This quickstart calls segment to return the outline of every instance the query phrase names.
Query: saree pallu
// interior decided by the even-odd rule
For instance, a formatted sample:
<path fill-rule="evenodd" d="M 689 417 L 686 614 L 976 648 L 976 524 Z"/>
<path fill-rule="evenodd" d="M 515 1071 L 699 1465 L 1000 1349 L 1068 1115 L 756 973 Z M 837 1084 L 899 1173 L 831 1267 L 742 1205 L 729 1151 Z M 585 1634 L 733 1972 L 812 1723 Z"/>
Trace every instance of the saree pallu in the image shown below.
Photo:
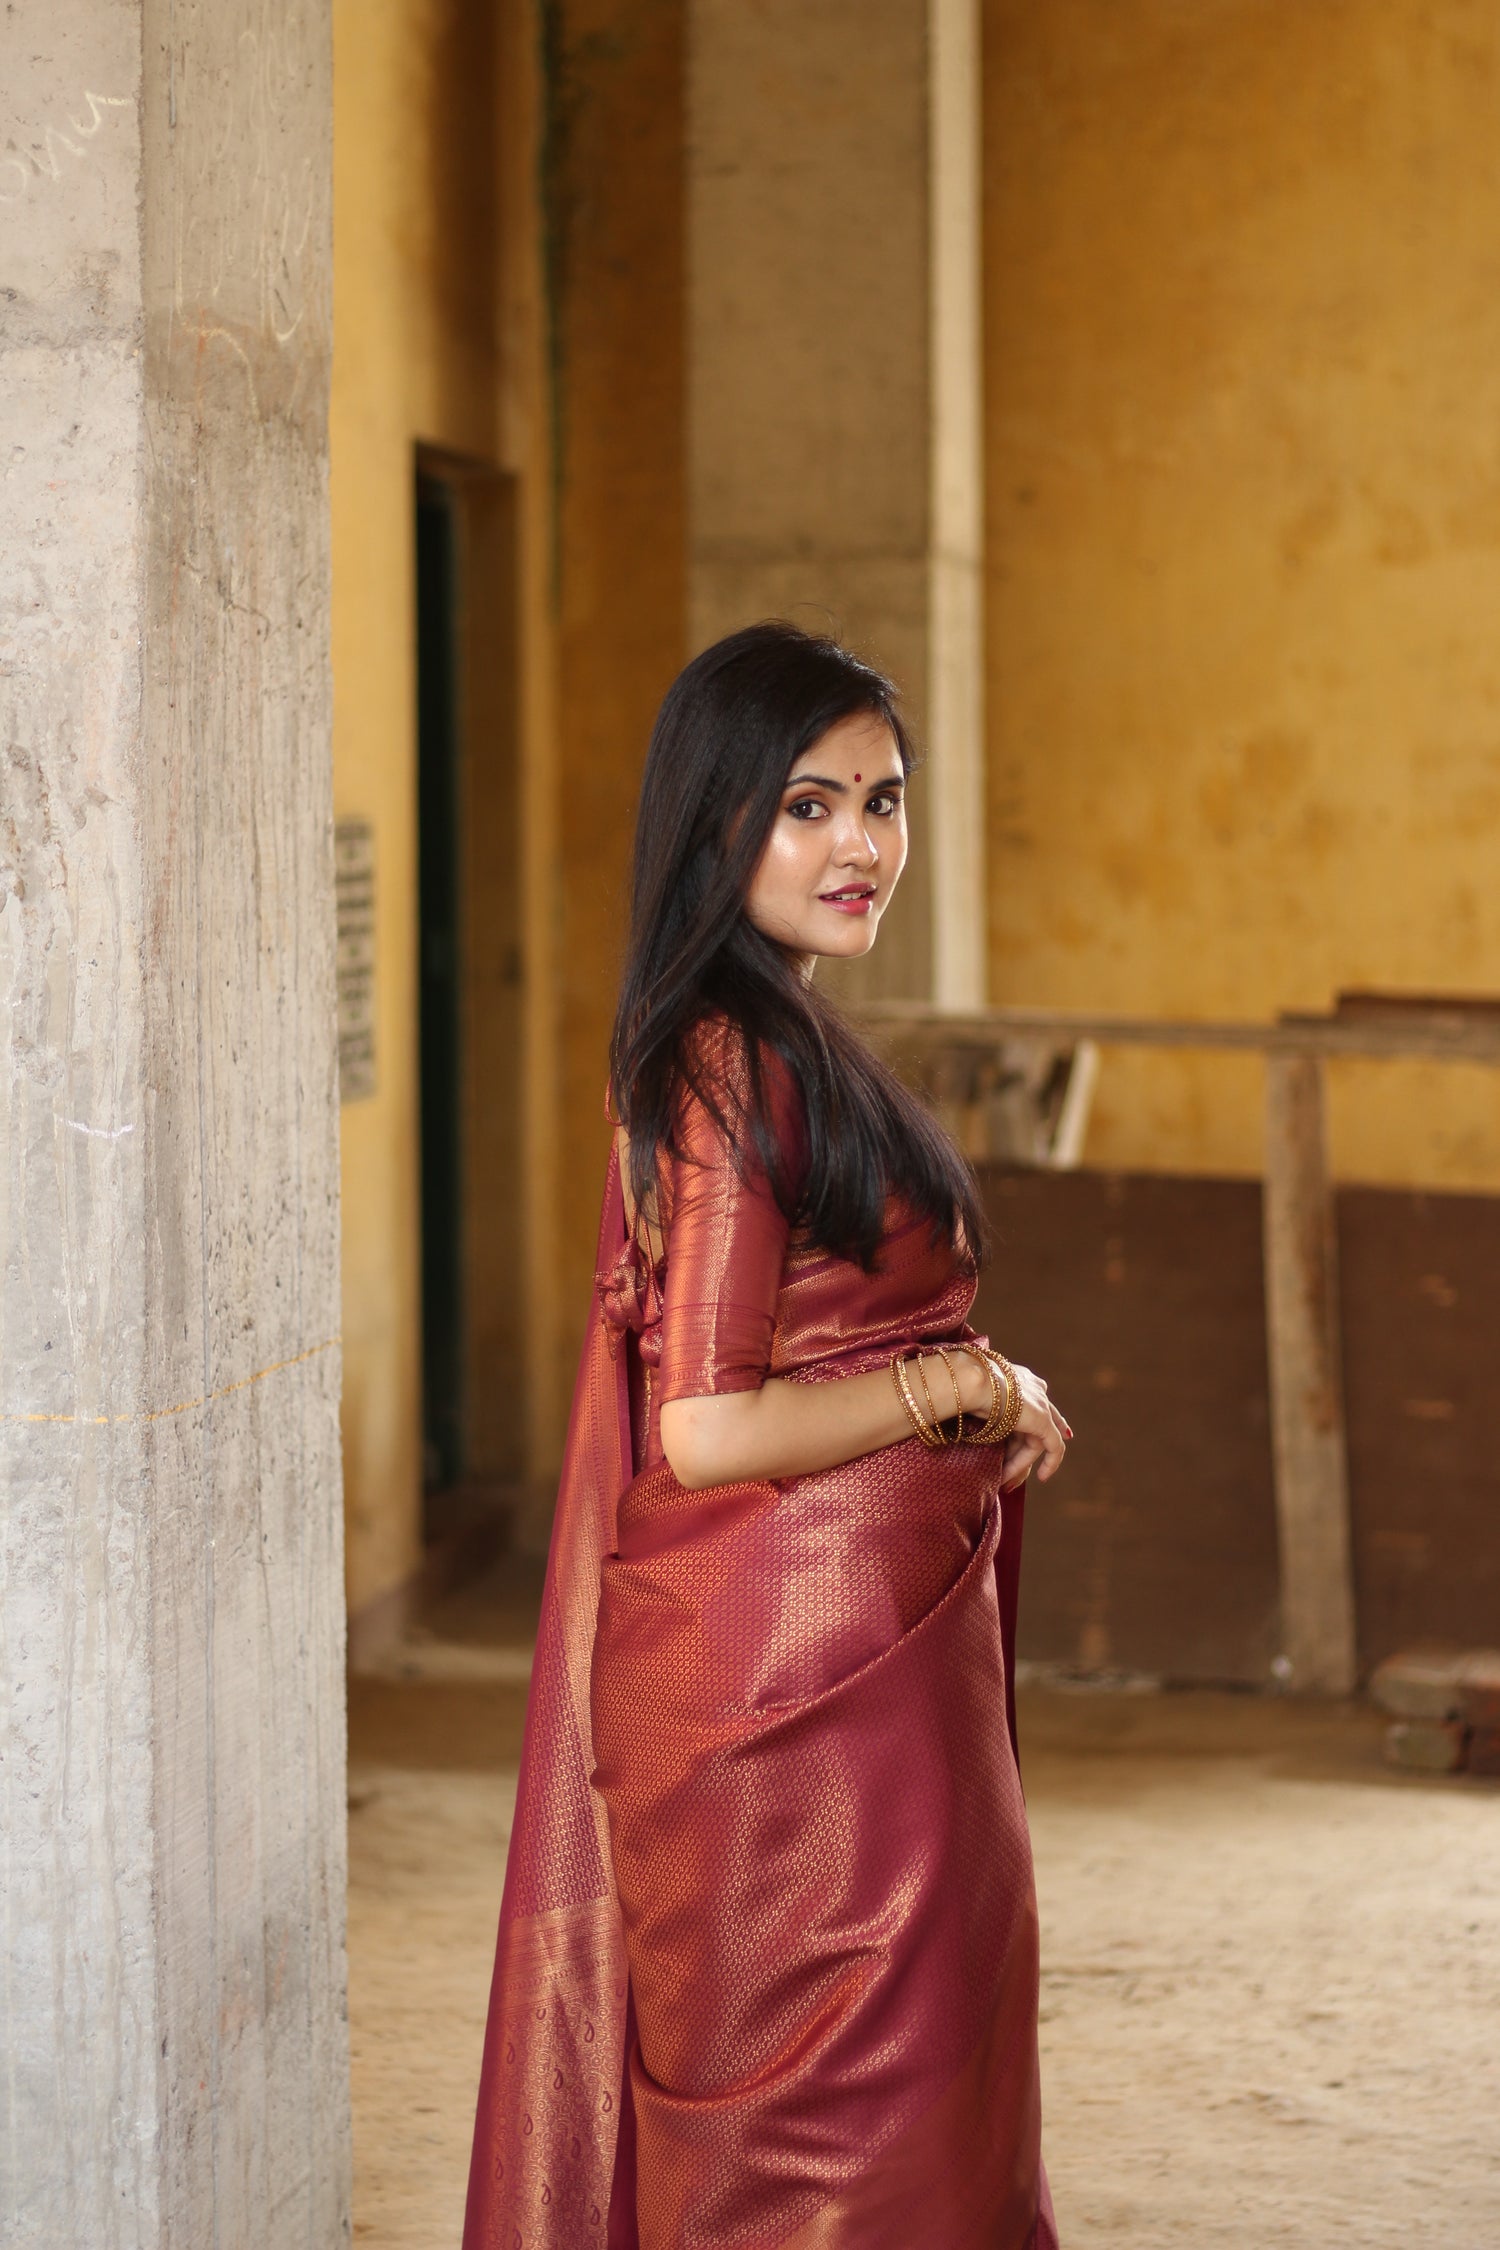
<path fill-rule="evenodd" d="M 481 2082 L 463 2250 L 1056 2250 L 1056 2235 L 1040 2152 L 1036 1905 L 1016 1760 L 1011 1668 L 1023 1496 L 995 1492 L 995 1457 L 973 1447 L 930 1454 L 914 1439 L 817 1476 L 686 1492 L 659 1457 L 639 1469 L 626 1358 L 596 1307 L 579 1372 L 544 1596 Z M 612 1157 L 600 1236 L 599 1275 L 609 1275 L 627 1238 L 617 1162 Z M 882 1363 L 889 1345 L 855 1337 L 818 1375 Z"/>

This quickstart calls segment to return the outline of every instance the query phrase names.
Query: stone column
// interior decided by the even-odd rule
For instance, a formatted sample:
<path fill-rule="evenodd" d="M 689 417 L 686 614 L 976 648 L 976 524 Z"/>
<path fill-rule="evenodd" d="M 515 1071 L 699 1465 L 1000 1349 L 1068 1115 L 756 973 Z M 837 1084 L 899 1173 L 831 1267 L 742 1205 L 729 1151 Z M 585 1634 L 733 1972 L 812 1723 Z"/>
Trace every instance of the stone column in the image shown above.
<path fill-rule="evenodd" d="M 325 417 L 329 342 L 329 42 L 325 8 L 271 0 L 58 0 L 0 18 L 0 432 L 0 1077 L 6 1091 L 0 1165 L 0 1633 L 11 1701 L 0 1791 L 5 2099 L 0 2112 L 0 2240 L 108 2250 L 341 2244 L 348 2224 L 336 1148 Z"/>
<path fill-rule="evenodd" d="M 967 1007 L 983 1000 L 986 957 L 981 662 L 982 467 L 980 397 L 978 0 L 689 0 L 688 296 L 690 629 L 695 648 L 755 617 L 776 613 L 837 631 L 896 673 L 929 760 L 912 798 L 913 860 L 884 937 L 855 988 Z"/>

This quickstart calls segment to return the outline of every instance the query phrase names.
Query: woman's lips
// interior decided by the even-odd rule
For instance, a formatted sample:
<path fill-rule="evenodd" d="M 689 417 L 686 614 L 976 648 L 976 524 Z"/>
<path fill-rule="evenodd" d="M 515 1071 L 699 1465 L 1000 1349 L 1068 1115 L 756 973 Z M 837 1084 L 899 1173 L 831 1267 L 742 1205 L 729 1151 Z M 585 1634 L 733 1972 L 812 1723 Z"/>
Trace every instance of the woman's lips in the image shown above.
<path fill-rule="evenodd" d="M 842 913 L 853 915 L 867 915 L 872 908 L 875 888 L 871 887 L 850 887 L 834 892 L 819 894 L 821 902 Z"/>

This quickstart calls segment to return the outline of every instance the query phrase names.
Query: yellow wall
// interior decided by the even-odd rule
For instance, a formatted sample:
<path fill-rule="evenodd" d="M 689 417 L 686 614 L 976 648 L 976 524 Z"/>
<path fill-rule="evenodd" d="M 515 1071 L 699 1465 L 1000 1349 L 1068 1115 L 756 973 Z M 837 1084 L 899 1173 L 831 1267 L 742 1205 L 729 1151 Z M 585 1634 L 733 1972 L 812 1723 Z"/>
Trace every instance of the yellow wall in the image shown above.
<path fill-rule="evenodd" d="M 607 1053 L 627 916 L 629 857 L 640 772 L 656 706 L 687 655 L 683 421 L 683 0 L 569 0 L 551 12 L 560 37 L 552 59 L 555 80 L 552 272 L 559 443 L 557 745 L 557 964 L 560 1019 L 558 1143 L 559 1407 L 566 1395 L 590 1298 L 608 1128 L 603 1114 Z"/>
<path fill-rule="evenodd" d="M 344 1109 L 345 1438 L 350 1605 L 360 1612 L 408 1579 L 421 1553 L 414 585 L 411 524 L 413 447 L 420 441 L 507 469 L 515 480 L 519 885 L 523 1075 L 519 1152 L 503 1191 L 519 1214 L 519 1255 L 504 1255 L 482 1209 L 470 1234 L 472 1345 L 482 1356 L 517 1315 L 527 1360 L 520 1395 L 484 1393 L 472 1437 L 491 1454 L 507 1432 L 523 1442 L 545 1519 L 587 1303 L 607 1133 L 602 1104 L 638 774 L 655 705 L 684 656 L 681 276 L 682 3 L 670 0 L 386 0 L 378 10 L 335 0 L 335 359 L 332 419 L 337 810 L 372 818 L 377 830 L 377 1098 Z M 507 1011 L 507 945 L 474 965 L 470 1009 Z M 488 1173 L 510 1168 L 492 1132 L 480 1155 Z M 471 1055 L 492 1027 L 470 1018 Z"/>
<path fill-rule="evenodd" d="M 356 1611 L 403 1579 L 419 1559 L 421 1492 L 416 996 L 415 673 L 412 514 L 413 446 L 422 439 L 483 460 L 496 456 L 499 403 L 493 126 L 495 75 L 491 11 L 482 0 L 335 0 L 335 342 L 331 423 L 335 791 L 338 814 L 371 818 L 377 837 L 377 1096 L 343 1108 L 344 1416 L 349 1604 Z"/>
<path fill-rule="evenodd" d="M 1329 1005 L 1340 987 L 1500 992 L 1500 131 L 1500 18 L 1486 0 L 1346 0 L 1269 9 L 1262 0 L 986 0 L 986 264 L 992 919 L 991 993 L 1001 1000 L 1151 1013 L 1256 1017 Z M 1500 1187 L 1500 1078 L 1489 1072 L 1362 1065 L 1334 1074 L 1334 1159 L 1356 1177 Z M 1261 1097 L 1255 1064 L 1107 1053 L 1088 1161 L 1173 1169 L 1255 1169 Z"/>

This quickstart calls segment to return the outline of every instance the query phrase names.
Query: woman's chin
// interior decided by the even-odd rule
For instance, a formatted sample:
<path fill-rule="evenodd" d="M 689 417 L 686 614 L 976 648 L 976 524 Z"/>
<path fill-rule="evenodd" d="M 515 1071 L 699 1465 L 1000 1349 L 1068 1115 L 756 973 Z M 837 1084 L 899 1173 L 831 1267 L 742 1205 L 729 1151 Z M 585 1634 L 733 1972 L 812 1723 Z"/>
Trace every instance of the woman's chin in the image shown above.
<path fill-rule="evenodd" d="M 858 918 L 841 918 L 841 925 L 831 929 L 820 927 L 816 935 L 808 938 L 806 949 L 822 957 L 851 959 L 864 956 L 873 948 L 878 928 L 878 916 L 869 915 Z"/>

